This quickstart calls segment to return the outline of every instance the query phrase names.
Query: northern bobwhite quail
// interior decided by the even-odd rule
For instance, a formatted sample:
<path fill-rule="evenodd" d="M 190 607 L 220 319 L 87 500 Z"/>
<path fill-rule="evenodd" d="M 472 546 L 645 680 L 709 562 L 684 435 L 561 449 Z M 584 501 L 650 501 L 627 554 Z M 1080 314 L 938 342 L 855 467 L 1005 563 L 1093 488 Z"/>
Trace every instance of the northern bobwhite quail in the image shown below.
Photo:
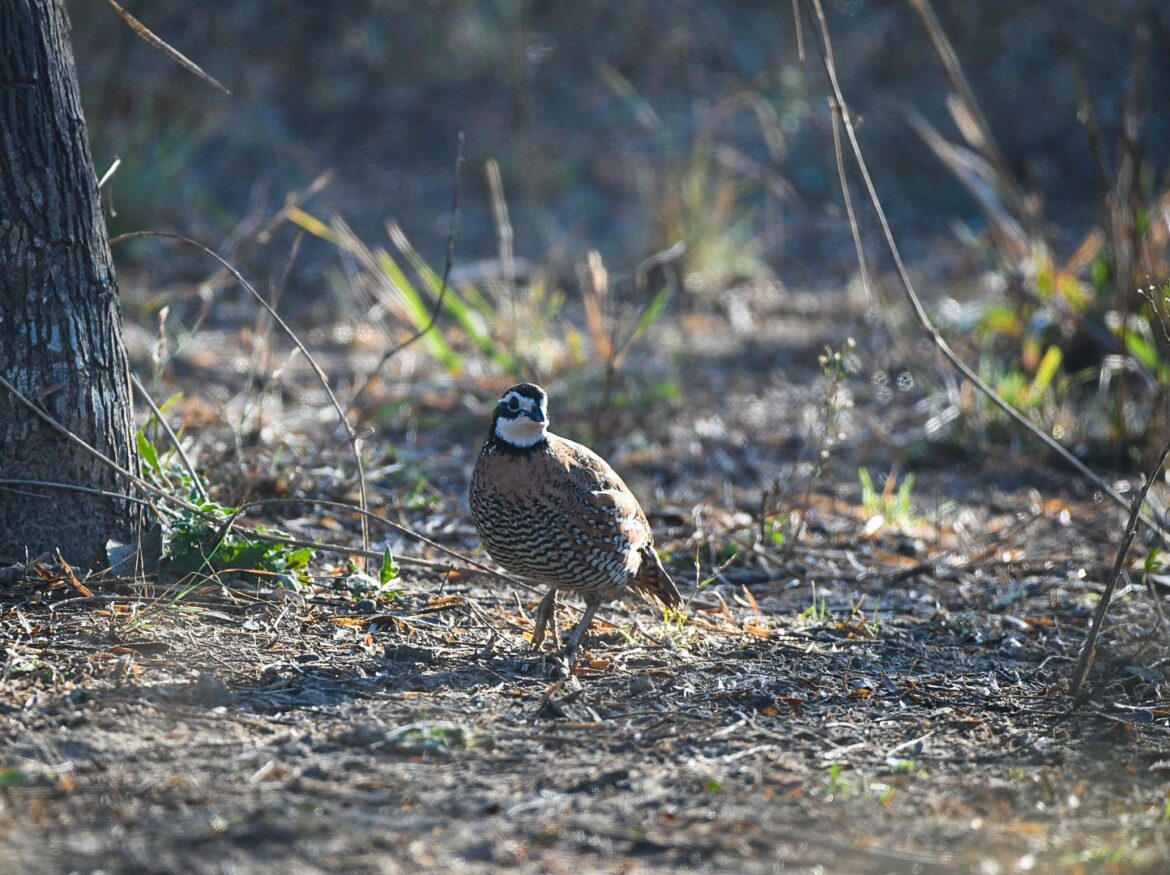
<path fill-rule="evenodd" d="M 537 610 L 532 646 L 539 648 L 550 620 L 555 624 L 555 600 L 558 589 L 578 592 L 585 597 L 585 612 L 567 642 L 563 655 L 571 667 L 582 638 L 601 602 L 632 591 L 675 608 L 683 599 L 657 555 L 649 522 L 636 498 L 610 465 L 588 448 L 548 432 L 547 393 L 537 385 L 522 382 L 506 391 L 496 405 L 489 434 L 477 459 L 471 481 L 469 498 L 474 523 L 484 547 L 499 564 L 516 575 L 551 587 Z"/>

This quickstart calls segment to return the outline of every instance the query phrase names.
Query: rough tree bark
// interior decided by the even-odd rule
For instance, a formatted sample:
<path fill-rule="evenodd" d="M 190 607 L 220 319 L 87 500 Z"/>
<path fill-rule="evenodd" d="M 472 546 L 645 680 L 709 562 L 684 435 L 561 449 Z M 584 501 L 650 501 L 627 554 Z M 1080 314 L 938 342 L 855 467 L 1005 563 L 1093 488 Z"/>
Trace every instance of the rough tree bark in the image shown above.
<path fill-rule="evenodd" d="M 80 101 L 67 17 L 61 0 L 4 0 L 0 23 L 0 374 L 60 424 L 129 470 L 139 470 L 131 411 L 128 364 L 123 344 L 114 272 Z M 0 485 L 0 565 L 59 548 L 71 563 L 95 568 L 105 563 L 107 538 L 134 543 L 144 523 L 140 506 L 119 497 L 133 488 L 118 473 L 64 439 L 0 385 L 0 478 L 71 484 L 117 494 L 113 497 L 47 487 Z"/>

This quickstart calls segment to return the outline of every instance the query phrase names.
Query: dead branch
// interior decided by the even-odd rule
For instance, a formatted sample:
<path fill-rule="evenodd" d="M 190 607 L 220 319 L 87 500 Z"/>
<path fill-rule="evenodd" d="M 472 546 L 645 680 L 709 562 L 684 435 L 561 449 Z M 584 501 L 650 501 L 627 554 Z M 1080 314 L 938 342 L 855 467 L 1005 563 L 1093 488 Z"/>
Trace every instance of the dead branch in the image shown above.
<path fill-rule="evenodd" d="M 902 288 L 919 325 L 949 364 L 1013 421 L 1059 456 L 1119 506 L 1129 511 L 1131 503 L 1102 477 L 998 394 L 973 371 L 949 346 L 926 312 L 909 276 L 865 160 L 848 107 L 838 80 L 832 45 L 821 0 L 806 0 L 810 4 L 821 40 L 819 45 L 822 63 L 832 91 L 834 111 L 840 113 L 853 155 L 873 209 L 879 221 L 884 241 L 890 253 Z M 1170 538 L 1170 533 L 1149 513 L 1142 511 L 1139 519 L 1163 538 Z"/>

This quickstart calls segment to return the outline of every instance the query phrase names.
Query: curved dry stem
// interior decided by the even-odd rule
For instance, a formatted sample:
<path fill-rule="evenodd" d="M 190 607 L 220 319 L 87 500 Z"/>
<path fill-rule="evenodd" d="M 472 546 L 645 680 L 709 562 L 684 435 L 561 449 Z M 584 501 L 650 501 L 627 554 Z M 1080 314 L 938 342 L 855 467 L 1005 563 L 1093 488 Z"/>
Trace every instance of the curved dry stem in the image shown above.
<path fill-rule="evenodd" d="M 451 214 L 446 250 L 446 259 L 440 289 L 427 323 L 408 338 L 387 350 L 381 357 L 376 366 L 372 369 L 359 389 L 355 392 L 350 401 L 351 410 L 358 401 L 369 389 L 388 361 L 434 329 L 441 311 L 448 290 L 449 278 L 454 263 L 454 249 L 457 236 L 460 207 L 460 195 L 462 171 L 464 160 L 464 136 L 462 132 L 458 135 L 458 149 L 454 171 Z"/>
<path fill-rule="evenodd" d="M 873 298 L 866 260 L 862 243 L 859 224 L 857 220 L 848 182 L 840 135 L 840 126 L 843 115 L 841 106 L 833 99 L 831 103 L 834 150 L 839 179 L 858 261 L 862 286 L 868 304 L 873 305 Z"/>
<path fill-rule="evenodd" d="M 1083 683 L 1096 655 L 1096 642 L 1128 552 L 1134 538 L 1140 513 L 1151 485 L 1157 478 L 1170 454 L 1170 440 L 1163 448 L 1157 461 L 1132 503 L 1129 517 L 1122 540 L 1116 553 L 1111 573 L 1096 608 L 1087 634 L 1080 653 L 1070 688 L 1070 696 L 1076 704 L 1080 704 L 1078 697 Z"/>
<path fill-rule="evenodd" d="M 125 494 L 84 486 L 53 481 L 13 478 L 0 478 L 0 487 L 19 487 L 19 486 L 44 488 L 95 495 L 143 505 L 158 514 L 159 510 L 158 506 L 148 499 L 137 496 Z M 36 495 L 34 492 L 25 494 Z"/>
<path fill-rule="evenodd" d="M 347 503 L 322 499 L 296 498 L 294 499 L 259 499 L 245 503 L 247 507 L 257 507 L 274 504 L 300 504 L 309 503 L 317 506 L 349 511 L 365 515 L 371 520 L 447 555 L 468 566 L 484 572 L 511 584 L 534 591 L 541 591 L 541 588 L 521 579 L 503 573 L 487 564 L 471 558 L 456 550 L 433 540 L 408 527 L 392 521 L 369 511 L 363 510 Z M 395 560 L 410 564 L 420 564 L 421 560 L 411 560 L 407 557 L 395 557 Z M 442 567 L 442 563 L 429 563 L 423 567 Z M 258 534 L 259 539 L 267 538 L 267 534 Z M 373 557 L 382 555 L 374 552 Z"/>
<path fill-rule="evenodd" d="M 5 389 L 36 416 L 80 449 L 114 470 L 135 486 L 218 526 L 222 524 L 222 520 L 204 511 L 192 503 L 148 481 L 117 463 L 76 435 L 34 404 L 4 377 L 0 376 L 0 387 Z M 298 546 L 306 546 L 341 554 L 357 554 L 367 558 L 379 558 L 380 554 L 365 547 L 357 548 L 275 536 L 270 533 L 262 533 L 245 526 L 236 526 L 237 530 L 253 538 Z M 449 568 L 449 564 L 436 562 L 411 556 L 396 557 L 400 563 L 429 568 Z M 65 484 L 59 484 L 63 488 L 82 491 L 90 491 L 88 487 Z M 146 500 L 125 494 L 119 498 L 141 502 Z M 467 564 L 476 565 L 471 559 Z"/>
<path fill-rule="evenodd" d="M 156 419 L 175 449 L 191 478 L 192 484 L 200 496 L 205 500 L 208 496 L 191 460 L 182 446 L 178 436 L 166 421 L 162 412 L 137 376 L 131 371 L 130 376 L 133 386 L 151 409 Z"/>
<path fill-rule="evenodd" d="M 132 239 L 145 239 L 154 238 L 175 240 L 195 247 L 215 260 L 236 279 L 239 284 L 265 309 L 306 358 L 327 395 L 346 433 L 355 462 L 358 480 L 360 505 L 363 511 L 369 509 L 364 467 L 360 446 L 361 437 L 352 426 L 328 382 L 328 377 L 296 333 L 280 316 L 277 312 L 241 274 L 236 268 L 220 255 L 197 241 L 175 232 L 140 231 L 119 235 L 109 242 L 113 244 Z M 361 522 L 363 555 L 369 553 L 369 534 L 367 521 L 364 515 Z"/>

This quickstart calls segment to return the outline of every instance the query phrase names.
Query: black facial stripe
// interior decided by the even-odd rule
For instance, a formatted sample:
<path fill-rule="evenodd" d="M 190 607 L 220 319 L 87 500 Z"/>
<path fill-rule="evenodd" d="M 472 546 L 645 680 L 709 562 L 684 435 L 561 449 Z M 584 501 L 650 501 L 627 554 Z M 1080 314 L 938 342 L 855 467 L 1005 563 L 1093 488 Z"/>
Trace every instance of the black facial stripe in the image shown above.
<path fill-rule="evenodd" d="M 524 408 L 516 393 L 511 391 L 498 401 L 497 409 L 499 416 L 506 419 L 514 419 L 524 415 Z"/>

